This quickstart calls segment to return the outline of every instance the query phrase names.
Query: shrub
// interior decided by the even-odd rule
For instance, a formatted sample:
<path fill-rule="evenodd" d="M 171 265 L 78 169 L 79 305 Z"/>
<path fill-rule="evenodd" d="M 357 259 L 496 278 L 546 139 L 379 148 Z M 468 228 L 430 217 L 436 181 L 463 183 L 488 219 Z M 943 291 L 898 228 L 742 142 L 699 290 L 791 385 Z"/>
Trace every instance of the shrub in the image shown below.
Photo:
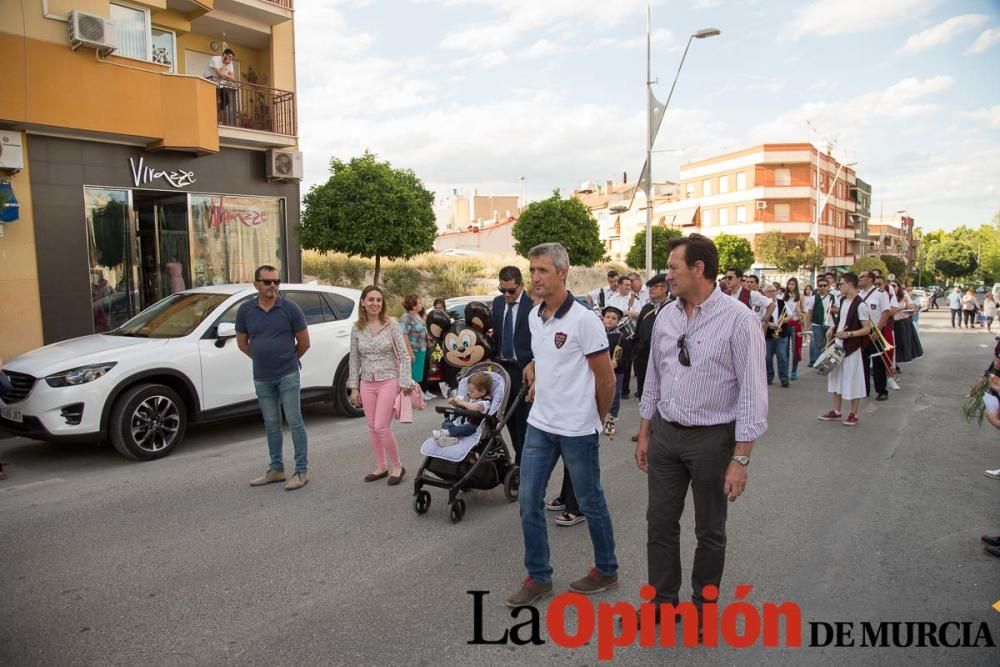
<path fill-rule="evenodd" d="M 421 272 L 416 268 L 406 263 L 396 263 L 385 268 L 383 274 L 385 287 L 390 293 L 404 297 L 409 294 L 414 293 L 418 293 L 421 281 Z"/>

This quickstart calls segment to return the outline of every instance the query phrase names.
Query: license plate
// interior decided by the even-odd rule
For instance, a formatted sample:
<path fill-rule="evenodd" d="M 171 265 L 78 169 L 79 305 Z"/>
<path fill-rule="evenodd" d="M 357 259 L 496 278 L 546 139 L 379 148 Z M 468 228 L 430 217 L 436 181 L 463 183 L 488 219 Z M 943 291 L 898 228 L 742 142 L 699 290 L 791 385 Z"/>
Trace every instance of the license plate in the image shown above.
<path fill-rule="evenodd" d="M 0 408 L 0 417 L 19 423 L 23 423 L 23 417 L 22 413 L 18 410 L 14 410 L 9 408 Z"/>

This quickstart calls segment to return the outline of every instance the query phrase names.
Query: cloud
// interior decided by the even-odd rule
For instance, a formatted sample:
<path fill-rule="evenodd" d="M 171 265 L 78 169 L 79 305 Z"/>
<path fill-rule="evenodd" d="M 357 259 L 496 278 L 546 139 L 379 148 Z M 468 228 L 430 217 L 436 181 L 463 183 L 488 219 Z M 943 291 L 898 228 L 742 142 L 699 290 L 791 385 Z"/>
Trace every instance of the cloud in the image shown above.
<path fill-rule="evenodd" d="M 527 35 L 555 26 L 570 23 L 582 23 L 605 27 L 614 25 L 631 16 L 636 16 L 646 3 L 642 0 L 435 0 L 449 7 L 464 6 L 474 6 L 486 8 L 496 15 L 493 20 L 464 26 L 447 34 L 440 44 L 444 48 L 474 51 L 507 48 Z"/>
<path fill-rule="evenodd" d="M 982 53 L 988 50 L 1000 42 L 1000 28 L 990 28 L 981 33 L 966 53 Z"/>
<path fill-rule="evenodd" d="M 989 15 L 979 14 L 966 14 L 953 17 L 909 37 L 900 51 L 907 54 L 914 54 L 929 48 L 950 42 L 961 33 L 981 26 L 990 20 Z"/>
<path fill-rule="evenodd" d="M 757 80 L 747 84 L 744 88 L 744 90 L 752 92 L 764 92 L 773 93 L 781 91 L 785 86 L 785 82 L 775 79 L 771 79 L 767 80 Z"/>
<path fill-rule="evenodd" d="M 592 47 L 605 48 L 611 47 L 631 49 L 636 48 L 645 48 L 646 44 L 646 36 L 645 33 L 625 39 L 614 37 L 603 37 L 596 40 L 591 44 Z M 657 29 L 650 32 L 650 40 L 653 46 L 662 45 L 672 45 L 675 41 L 674 35 L 670 30 L 664 29 Z"/>
<path fill-rule="evenodd" d="M 518 55 L 525 58 L 539 58 L 548 57 L 562 53 L 567 50 L 564 44 L 558 44 L 546 39 L 540 39 L 533 44 L 528 48 L 520 52 Z"/>
<path fill-rule="evenodd" d="M 1000 129 L 1000 105 L 995 105 L 992 107 L 979 109 L 971 112 L 967 112 L 967 116 L 973 119 L 978 120 L 987 124 L 991 127 L 996 129 Z"/>
<path fill-rule="evenodd" d="M 833 35 L 878 30 L 925 13 L 939 0 L 818 0 L 799 10 L 789 25 L 786 36 L 796 39 L 810 34 Z"/>
<path fill-rule="evenodd" d="M 808 88 L 810 90 L 821 90 L 831 88 L 835 88 L 840 85 L 837 81 L 833 81 L 826 79 L 821 79 L 809 85 Z"/>
<path fill-rule="evenodd" d="M 699 10 L 711 9 L 722 5 L 722 0 L 695 0 L 693 7 L 694 9 Z"/>

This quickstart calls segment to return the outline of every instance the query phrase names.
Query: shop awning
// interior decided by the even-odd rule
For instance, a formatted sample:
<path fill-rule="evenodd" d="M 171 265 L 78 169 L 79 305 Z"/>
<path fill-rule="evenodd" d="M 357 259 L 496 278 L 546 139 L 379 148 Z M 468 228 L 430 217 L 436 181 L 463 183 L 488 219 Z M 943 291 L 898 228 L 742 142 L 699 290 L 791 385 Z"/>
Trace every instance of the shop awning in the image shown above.
<path fill-rule="evenodd" d="M 664 224 L 670 227 L 680 227 L 689 226 L 694 224 L 694 217 L 698 210 L 697 206 L 672 212 L 668 212 L 663 216 Z"/>

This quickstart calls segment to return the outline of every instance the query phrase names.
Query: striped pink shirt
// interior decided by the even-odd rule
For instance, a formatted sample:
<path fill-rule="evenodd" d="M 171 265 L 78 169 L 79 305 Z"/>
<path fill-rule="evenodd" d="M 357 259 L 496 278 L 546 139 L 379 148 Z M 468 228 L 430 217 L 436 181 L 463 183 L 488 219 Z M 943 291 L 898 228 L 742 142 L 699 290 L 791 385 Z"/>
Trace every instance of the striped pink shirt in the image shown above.
<path fill-rule="evenodd" d="M 654 325 L 649 362 L 640 408 L 640 417 L 651 421 L 657 410 L 663 419 L 687 426 L 706 426 L 736 422 L 736 441 L 751 443 L 767 431 L 768 396 L 765 367 L 765 342 L 759 321 L 752 311 L 736 299 L 726 297 L 717 286 L 705 302 L 695 308 L 689 320 L 681 299 L 663 308 Z M 680 364 L 678 342 L 681 335 L 685 335 L 685 345 L 692 365 L 687 367 Z"/>

